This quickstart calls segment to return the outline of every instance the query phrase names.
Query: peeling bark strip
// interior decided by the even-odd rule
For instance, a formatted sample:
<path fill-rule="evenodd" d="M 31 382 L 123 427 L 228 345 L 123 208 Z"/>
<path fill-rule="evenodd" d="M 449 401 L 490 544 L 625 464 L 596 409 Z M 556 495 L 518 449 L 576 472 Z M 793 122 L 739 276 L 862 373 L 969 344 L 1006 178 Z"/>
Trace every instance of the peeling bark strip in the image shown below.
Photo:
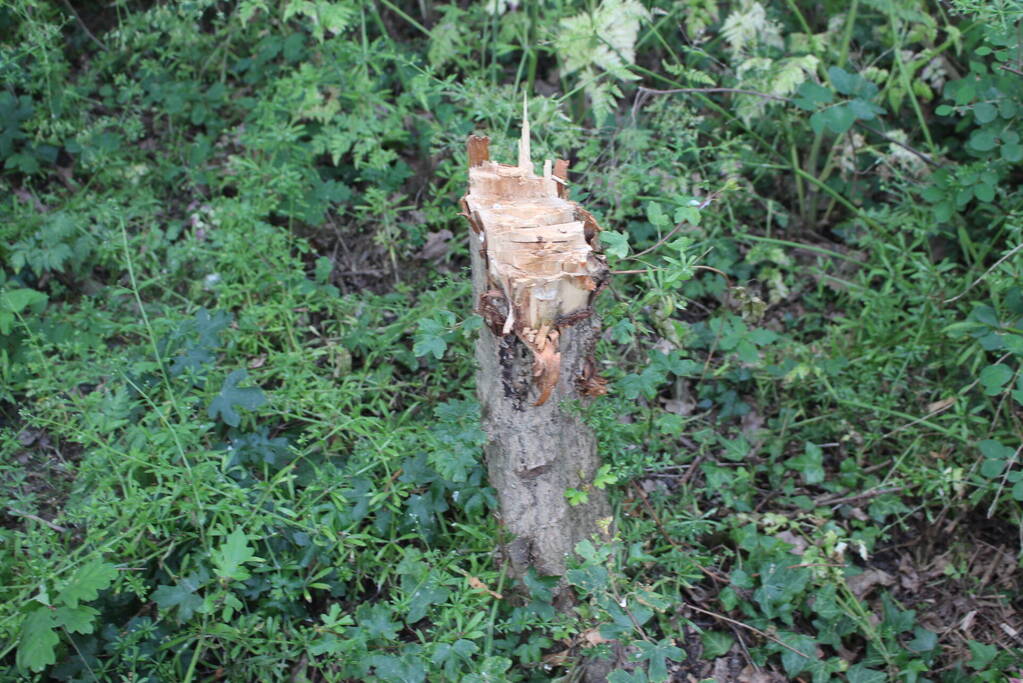
<path fill-rule="evenodd" d="M 477 311 L 487 320 L 476 346 L 478 392 L 488 443 L 485 449 L 490 481 L 498 493 L 504 527 L 516 538 L 504 549 L 514 575 L 521 575 L 531 566 L 542 574 L 561 575 L 576 543 L 598 532 L 600 519 L 610 520 L 610 508 L 604 492 L 591 486 L 599 464 L 594 434 L 574 415 L 560 407 L 565 400 L 590 398 L 605 393 L 604 380 L 596 373 L 593 353 L 599 325 L 590 305 L 610 275 L 604 257 L 597 251 L 599 227 L 587 211 L 566 199 L 567 161 L 544 162 L 542 175 L 536 175 L 530 157 L 528 122 L 524 122 L 517 166 L 498 164 L 489 159 L 488 138 L 472 136 L 468 139 L 469 192 L 462 200 L 462 209 L 472 228 L 470 246 Z M 564 495 L 568 487 L 588 491 L 588 502 L 570 507 Z"/>

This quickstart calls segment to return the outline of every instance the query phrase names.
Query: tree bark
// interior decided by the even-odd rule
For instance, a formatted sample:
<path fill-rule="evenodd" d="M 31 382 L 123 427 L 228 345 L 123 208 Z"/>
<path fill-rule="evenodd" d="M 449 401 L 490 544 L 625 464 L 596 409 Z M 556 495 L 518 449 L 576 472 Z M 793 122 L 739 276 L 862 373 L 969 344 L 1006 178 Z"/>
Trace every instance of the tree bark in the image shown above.
<path fill-rule="evenodd" d="M 605 492 L 592 486 L 599 464 L 595 436 L 566 403 L 586 400 L 604 393 L 604 380 L 596 374 L 593 353 L 600 326 L 591 303 L 610 275 L 605 260 L 599 253 L 598 227 L 588 212 L 565 198 L 567 161 L 545 162 L 543 175 L 535 175 L 529 155 L 528 123 L 524 123 L 517 167 L 490 162 L 487 138 L 471 137 L 468 142 L 470 188 L 461 205 L 471 227 L 469 236 L 474 290 L 478 311 L 486 321 L 476 345 L 477 389 L 484 428 L 489 438 L 485 450 L 490 483 L 497 491 L 503 525 L 513 538 L 503 549 L 512 574 L 520 577 L 530 566 L 543 575 L 562 575 L 575 544 L 610 524 L 611 513 Z M 564 493 L 571 488 L 586 492 L 588 501 L 571 506 Z"/>

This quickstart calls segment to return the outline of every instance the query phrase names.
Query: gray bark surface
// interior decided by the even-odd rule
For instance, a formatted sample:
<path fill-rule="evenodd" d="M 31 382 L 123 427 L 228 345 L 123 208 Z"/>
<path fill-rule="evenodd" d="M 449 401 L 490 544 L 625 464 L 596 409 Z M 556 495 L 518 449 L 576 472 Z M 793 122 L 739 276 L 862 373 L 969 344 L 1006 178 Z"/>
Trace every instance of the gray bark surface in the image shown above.
<path fill-rule="evenodd" d="M 476 344 L 477 393 L 481 408 L 483 427 L 489 437 L 485 452 L 490 483 L 497 490 L 503 525 L 514 538 L 504 549 L 514 575 L 522 575 L 530 565 L 544 575 L 561 575 L 565 572 L 566 559 L 578 542 L 599 533 L 598 520 L 612 516 L 605 491 L 590 487 L 587 502 L 571 507 L 564 494 L 568 488 L 584 489 L 590 486 L 600 464 L 595 435 L 563 402 L 580 399 L 576 381 L 585 373 L 587 358 L 591 358 L 599 327 L 595 315 L 563 329 L 560 342 L 561 372 L 551 396 L 543 405 L 533 406 L 540 392 L 533 382 L 533 355 L 513 333 L 500 338 L 484 325 Z M 485 271 L 475 234 L 470 231 L 474 290 L 476 301 L 485 290 Z"/>

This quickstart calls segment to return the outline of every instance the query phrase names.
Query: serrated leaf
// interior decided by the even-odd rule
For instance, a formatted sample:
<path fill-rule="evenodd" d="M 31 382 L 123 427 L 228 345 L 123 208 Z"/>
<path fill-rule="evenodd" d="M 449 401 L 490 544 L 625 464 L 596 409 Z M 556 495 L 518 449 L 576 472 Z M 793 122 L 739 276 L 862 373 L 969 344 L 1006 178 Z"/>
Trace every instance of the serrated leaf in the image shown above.
<path fill-rule="evenodd" d="M 446 336 L 449 332 L 448 326 L 441 321 L 426 317 L 418 322 L 418 330 L 414 338 L 413 352 L 418 357 L 432 354 L 438 360 L 442 358 L 447 348 Z"/>
<path fill-rule="evenodd" d="M 235 529 L 221 546 L 212 553 L 211 558 L 215 568 L 217 576 L 223 579 L 238 581 L 243 581 L 249 578 L 251 573 L 243 566 L 247 563 L 259 560 L 255 556 L 255 551 L 248 545 L 249 539 L 242 529 Z"/>
<path fill-rule="evenodd" d="M 266 398 L 262 390 L 258 387 L 238 387 L 237 385 L 248 377 L 247 371 L 243 369 L 232 371 L 225 380 L 219 393 L 210 404 L 207 411 L 209 417 L 215 419 L 219 416 L 222 421 L 232 427 L 237 427 L 241 421 L 241 416 L 237 409 L 242 408 L 249 410 L 253 410 L 265 404 Z"/>
<path fill-rule="evenodd" d="M 77 570 L 57 596 L 57 601 L 72 608 L 78 607 L 79 602 L 87 602 L 97 599 L 99 591 L 108 587 L 117 574 L 115 566 L 105 562 L 101 559 L 95 559 Z"/>
<path fill-rule="evenodd" d="M 55 663 L 55 648 L 59 642 L 59 638 L 55 630 L 56 626 L 51 610 L 47 607 L 39 607 L 31 612 L 25 620 L 22 625 L 16 659 L 18 668 L 24 670 L 28 669 L 37 672 L 41 671 L 46 667 Z"/>
<path fill-rule="evenodd" d="M 367 636 L 374 639 L 395 640 L 400 625 L 390 620 L 391 613 L 386 605 L 362 603 L 356 610 L 356 618 L 360 629 L 364 630 Z"/>
<path fill-rule="evenodd" d="M 195 592 L 199 589 L 199 582 L 192 576 L 174 585 L 160 585 L 152 594 L 152 598 L 162 612 L 168 612 L 176 607 L 177 613 L 176 619 L 180 623 L 190 620 L 194 614 L 203 604 L 203 598 Z"/>
<path fill-rule="evenodd" d="M 94 629 L 94 619 L 99 614 L 98 610 L 88 606 L 83 605 L 76 608 L 67 607 L 63 606 L 56 609 L 53 614 L 55 624 L 66 629 L 71 632 L 86 634 L 92 633 Z"/>
<path fill-rule="evenodd" d="M 6 310 L 15 313 L 20 313 L 29 307 L 43 304 L 48 300 L 48 296 L 44 293 L 30 288 L 20 288 L 3 291 L 0 295 L 0 310 Z"/>

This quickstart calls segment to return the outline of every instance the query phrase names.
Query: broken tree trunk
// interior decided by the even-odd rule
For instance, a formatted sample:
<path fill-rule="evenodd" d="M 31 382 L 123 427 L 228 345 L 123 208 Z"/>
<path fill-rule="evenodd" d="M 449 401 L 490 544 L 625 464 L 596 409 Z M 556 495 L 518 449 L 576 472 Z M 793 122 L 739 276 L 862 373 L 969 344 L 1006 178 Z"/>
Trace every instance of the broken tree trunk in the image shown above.
<path fill-rule="evenodd" d="M 610 508 L 604 491 L 591 486 L 599 465 L 594 434 L 564 402 L 603 394 L 605 381 L 596 373 L 593 355 L 599 324 L 592 310 L 593 300 L 610 275 L 604 257 L 597 252 L 599 227 L 587 211 L 566 199 L 567 161 L 544 162 L 542 175 L 536 176 L 530 159 L 528 122 L 524 121 L 517 166 L 503 165 L 489 161 L 488 138 L 472 136 L 468 141 L 469 191 L 461 203 L 469 223 L 474 293 L 478 311 L 486 321 L 476 345 L 477 391 L 488 441 L 485 450 L 490 482 L 498 494 L 503 525 L 514 539 L 503 549 L 513 575 L 520 576 L 531 566 L 544 575 L 562 575 L 575 544 L 597 533 L 602 520 L 610 524 Z M 571 506 L 564 493 L 570 488 L 588 492 L 588 501 Z"/>

